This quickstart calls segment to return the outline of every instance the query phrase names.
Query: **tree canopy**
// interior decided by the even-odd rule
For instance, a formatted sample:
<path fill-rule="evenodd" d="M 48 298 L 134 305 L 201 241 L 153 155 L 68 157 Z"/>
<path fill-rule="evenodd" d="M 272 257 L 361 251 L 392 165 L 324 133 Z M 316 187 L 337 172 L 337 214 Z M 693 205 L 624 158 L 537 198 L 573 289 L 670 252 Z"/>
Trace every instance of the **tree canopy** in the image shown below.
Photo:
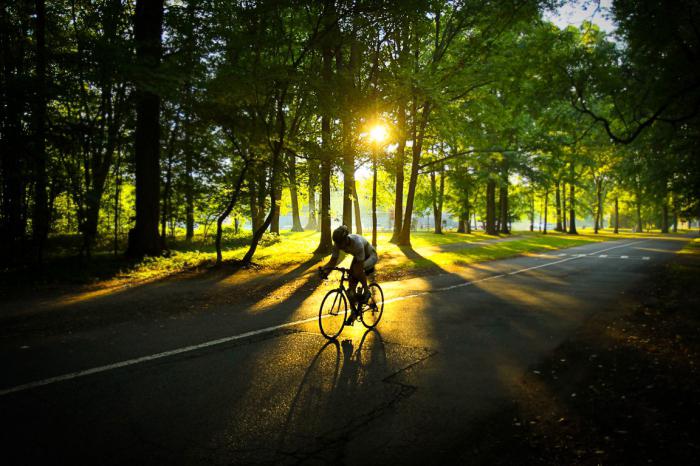
<path fill-rule="evenodd" d="M 513 223 L 524 220 L 534 228 L 536 215 L 556 225 L 554 229 L 576 234 L 577 222 L 590 221 L 595 227 L 677 228 L 679 223 L 700 217 L 700 76 L 697 72 L 700 7 L 694 1 L 613 0 L 611 12 L 618 30 L 610 35 L 591 22 L 561 29 L 544 18 L 557 2 L 534 0 L 451 0 L 384 2 L 359 0 L 285 1 L 110 0 L 106 1 L 3 2 L 0 33 L 0 148 L 0 241 L 4 266 L 41 261 L 59 238 L 79 237 L 73 251 L 88 256 L 97 248 L 138 256 L 163 254 L 179 234 L 188 242 L 211 239 L 220 251 L 228 229 L 249 231 L 248 264 L 265 234 L 278 234 L 281 228 L 321 230 L 317 252 L 329 252 L 332 226 L 343 223 L 362 233 L 376 198 L 379 228 L 393 230 L 393 242 L 408 246 L 418 218 L 430 214 L 436 234 L 449 224 L 465 234 L 475 228 L 508 234 Z M 386 125 L 388 137 L 383 143 L 369 141 L 370 125 Z M 369 181 L 376 172 L 379 188 Z"/>

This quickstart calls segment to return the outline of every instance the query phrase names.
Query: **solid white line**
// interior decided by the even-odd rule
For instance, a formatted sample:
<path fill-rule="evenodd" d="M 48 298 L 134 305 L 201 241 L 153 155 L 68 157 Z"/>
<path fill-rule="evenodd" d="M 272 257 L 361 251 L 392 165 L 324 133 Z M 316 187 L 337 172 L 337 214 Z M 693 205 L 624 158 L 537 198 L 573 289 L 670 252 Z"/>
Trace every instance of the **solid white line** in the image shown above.
<path fill-rule="evenodd" d="M 315 316 L 313 317 L 255 330 L 232 336 L 209 341 L 172 350 L 101 366 L 65 374 L 28 383 L 5 389 L 0 390 L 0 396 L 11 394 L 55 383 L 138 364 L 206 348 L 277 330 L 284 328 L 315 321 L 319 318 Z M 500 274 L 454 285 L 416 293 L 386 300 L 384 304 L 410 299 L 431 293 L 451 290 L 504 277 L 508 275 L 513 275 L 578 259 L 582 257 L 590 256 L 650 240 L 643 240 L 624 244 L 587 254 L 574 256 L 536 266 L 518 270 L 507 274 Z"/>

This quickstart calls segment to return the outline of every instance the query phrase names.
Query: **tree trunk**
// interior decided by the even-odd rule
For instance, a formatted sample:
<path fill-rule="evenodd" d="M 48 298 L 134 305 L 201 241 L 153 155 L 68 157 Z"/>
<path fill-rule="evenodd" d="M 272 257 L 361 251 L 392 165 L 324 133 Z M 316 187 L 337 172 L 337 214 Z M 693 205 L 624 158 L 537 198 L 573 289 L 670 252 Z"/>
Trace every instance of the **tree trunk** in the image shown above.
<path fill-rule="evenodd" d="M 280 224 L 279 226 L 280 219 L 281 197 L 282 190 L 281 185 L 274 187 L 275 191 L 274 195 L 275 203 L 272 207 L 273 216 L 270 225 L 270 232 L 273 234 L 279 235 L 280 231 Z"/>
<path fill-rule="evenodd" d="M 568 227 L 567 216 L 567 205 L 566 182 L 562 182 L 562 231 L 566 232 Z"/>
<path fill-rule="evenodd" d="M 469 183 L 465 188 L 465 196 L 466 200 L 465 207 L 465 214 L 464 218 L 466 231 L 467 234 L 471 234 L 471 226 L 470 215 L 471 211 L 470 198 Z"/>
<path fill-rule="evenodd" d="M 578 234 L 576 226 L 575 207 L 575 187 L 574 183 L 570 183 L 569 208 L 570 208 L 569 215 L 569 229 L 568 234 Z M 572 168 L 572 180 L 574 174 Z"/>
<path fill-rule="evenodd" d="M 134 146 L 135 156 L 136 198 L 136 223 L 129 236 L 129 247 L 127 252 L 130 256 L 159 255 L 161 248 L 158 233 L 159 187 L 160 177 L 159 157 L 160 133 L 159 117 L 160 109 L 160 97 L 142 82 L 137 81 L 135 85 L 136 117 L 135 142 Z M 153 70 L 158 68 L 161 56 L 161 41 L 163 17 L 163 0 L 137 0 L 135 9 L 134 28 L 137 61 L 142 70 Z"/>
<path fill-rule="evenodd" d="M 290 153 L 289 156 L 289 173 L 290 193 L 292 208 L 292 213 L 293 223 L 291 231 L 296 232 L 304 231 L 301 224 L 299 209 L 299 205 L 297 187 L 296 162 L 295 156 Z"/>
<path fill-rule="evenodd" d="M 678 231 L 678 204 L 676 198 L 674 194 L 672 206 L 673 204 L 673 233 L 677 233 Z"/>
<path fill-rule="evenodd" d="M 372 165 L 373 171 L 372 198 L 372 245 L 375 249 L 377 246 L 377 214 L 376 210 L 377 204 L 377 150 L 376 147 L 373 156 L 373 161 Z"/>
<path fill-rule="evenodd" d="M 220 265 L 222 262 L 221 241 L 222 237 L 222 225 L 237 203 L 250 161 L 246 159 L 240 173 L 231 197 L 223 212 L 221 214 L 217 219 L 217 230 L 215 242 L 216 253 L 217 255 L 216 264 Z M 237 232 L 237 218 L 236 220 L 236 234 Z"/>
<path fill-rule="evenodd" d="M 168 139 L 166 172 L 165 183 L 163 193 L 161 219 L 161 238 L 162 246 L 165 250 L 166 240 L 166 225 L 169 216 L 172 216 L 172 173 L 175 148 L 175 140 L 177 136 L 179 121 L 176 116 L 175 123 Z"/>
<path fill-rule="evenodd" d="M 331 197 L 330 192 L 331 170 L 330 137 L 330 117 L 324 116 L 322 119 L 323 151 L 321 165 L 321 207 L 320 218 L 321 236 L 319 244 L 314 253 L 327 254 L 332 248 L 330 207 Z"/>
<path fill-rule="evenodd" d="M 669 233 L 669 209 L 667 199 L 667 197 L 664 197 L 663 201 L 662 210 L 662 225 L 661 232 L 664 233 Z"/>
<path fill-rule="evenodd" d="M 118 234 L 119 228 L 120 206 L 121 171 L 121 144 L 117 148 L 117 156 L 115 166 L 115 177 L 114 222 L 114 230 L 113 247 L 115 257 L 118 253 Z"/>
<path fill-rule="evenodd" d="M 556 207 L 555 211 L 556 219 L 556 224 L 555 231 L 559 232 L 563 231 L 562 224 L 561 196 L 560 191 L 560 183 L 558 179 L 555 183 L 555 201 Z"/>
<path fill-rule="evenodd" d="M 354 155 L 351 137 L 351 126 L 348 116 L 342 121 L 343 133 L 343 164 L 342 168 L 343 174 L 343 192 L 342 215 L 342 224 L 347 226 L 352 232 L 352 189 L 354 182 L 354 176 L 355 166 Z"/>
<path fill-rule="evenodd" d="M 469 182 L 464 189 L 465 198 L 464 209 L 464 216 L 460 216 L 459 223 L 459 227 L 461 231 L 458 230 L 459 233 L 464 233 L 471 234 L 472 231 L 471 220 L 469 217 L 471 216 L 471 205 L 469 201 Z"/>
<path fill-rule="evenodd" d="M 637 232 L 641 233 L 642 231 L 643 233 L 643 227 L 641 213 L 641 195 L 638 188 L 637 188 L 636 193 L 636 203 L 635 201 L 636 206 Z"/>
<path fill-rule="evenodd" d="M 355 222 L 355 233 L 359 235 L 363 234 L 361 215 L 359 200 L 357 189 L 357 184 L 354 180 L 353 187 L 353 191 Z"/>
<path fill-rule="evenodd" d="M 397 148 L 395 154 L 395 175 L 396 179 L 394 211 L 394 224 L 393 233 L 390 241 L 393 243 L 398 243 L 403 224 L 403 206 L 404 184 L 404 173 L 406 138 L 406 113 L 404 101 L 401 100 L 398 107 L 397 119 L 398 127 L 398 135 Z"/>
<path fill-rule="evenodd" d="M 308 173 L 308 193 L 307 197 L 308 207 L 308 216 L 307 223 L 304 229 L 313 231 L 317 229 L 318 224 L 316 210 L 316 196 L 317 174 L 317 170 L 311 162 L 307 163 Z"/>
<path fill-rule="evenodd" d="M 36 0 L 36 24 L 35 28 L 36 46 L 36 96 L 33 111 L 34 129 L 34 207 L 32 223 L 34 247 L 37 261 L 42 262 L 45 242 L 48 234 L 49 222 L 49 215 L 47 193 L 46 150 L 45 140 L 46 136 L 46 109 L 47 105 L 46 86 L 46 46 L 45 42 L 46 22 L 45 0 Z"/>
<path fill-rule="evenodd" d="M 509 234 L 509 214 L 508 191 L 508 181 L 506 177 L 499 189 L 500 220 L 500 232 L 504 234 Z"/>
<path fill-rule="evenodd" d="M 548 200 L 549 190 L 547 189 L 545 190 L 544 205 L 544 217 L 543 234 L 547 234 L 547 230 L 548 212 Z"/>
<path fill-rule="evenodd" d="M 186 215 L 186 241 L 191 242 L 194 236 L 194 190 L 193 167 L 193 155 L 190 142 L 191 138 L 190 134 L 191 130 L 191 126 L 189 123 L 190 118 L 188 115 L 185 127 L 184 143 L 185 157 L 185 179 L 184 188 Z"/>
<path fill-rule="evenodd" d="M 330 252 L 332 247 L 330 206 L 331 198 L 330 192 L 331 172 L 331 117 L 330 112 L 332 96 L 330 90 L 332 83 L 332 52 L 328 37 L 322 45 L 322 80 L 325 86 L 322 90 L 321 131 L 322 140 L 321 163 L 321 210 L 320 217 L 321 235 L 318 247 L 316 248 L 315 253 L 320 254 L 326 254 Z M 333 19 L 330 15 L 326 18 L 326 23 L 333 21 Z"/>
<path fill-rule="evenodd" d="M 251 227 L 253 232 L 259 228 L 258 219 L 259 218 L 257 196 L 257 186 L 256 181 L 254 176 L 250 176 L 247 181 L 248 185 L 249 202 L 249 206 L 251 215 Z"/>
<path fill-rule="evenodd" d="M 619 233 L 619 199 L 616 195 L 615 200 L 615 204 L 614 211 L 615 209 L 614 216 L 614 233 L 617 234 Z"/>
<path fill-rule="evenodd" d="M 250 246 L 242 260 L 242 264 L 251 264 L 256 250 L 260 240 L 267 229 L 270 225 L 275 211 L 278 207 L 278 201 L 277 197 L 278 189 L 277 187 L 279 175 L 279 159 L 283 144 L 282 135 L 281 133 L 279 139 L 275 144 L 275 148 L 273 152 L 272 169 L 270 181 L 270 201 L 271 203 L 269 212 L 263 223 L 254 231 Z M 281 112 L 278 107 L 278 118 Z M 282 100 L 277 105 L 282 106 Z M 278 125 L 282 123 L 278 120 Z"/>
<path fill-rule="evenodd" d="M 26 74 L 23 63 L 25 58 L 24 44 L 28 42 L 25 31 L 29 28 L 29 24 L 15 25 L 15 18 L 9 18 L 8 8 L 5 2 L 0 10 L 0 40 L 2 44 L 2 59 L 0 63 L 3 73 L 2 85 L 0 89 L 1 96 L 0 109 L 2 120 L 0 163 L 2 186 L 2 211 L 0 217 L 0 264 L 14 264 L 22 258 L 25 232 L 26 220 L 23 216 L 24 204 L 25 180 L 23 166 L 23 160 L 27 157 L 21 118 L 26 94 L 23 90 Z"/>
<path fill-rule="evenodd" d="M 439 220 L 438 198 L 436 178 L 435 170 L 430 172 L 431 192 L 431 198 L 433 210 L 434 226 L 434 233 L 441 233 L 439 226 L 440 218 Z"/>
<path fill-rule="evenodd" d="M 595 180 L 596 198 L 596 209 L 594 223 L 594 233 L 598 234 L 602 217 L 602 180 Z"/>
<path fill-rule="evenodd" d="M 417 186 L 417 180 L 420 167 L 420 160 L 423 142 L 431 108 L 430 104 L 425 102 L 421 116 L 420 128 L 417 127 L 416 122 L 418 118 L 415 100 L 414 98 L 413 109 L 413 135 L 412 158 L 411 172 L 406 202 L 405 213 L 402 220 L 402 229 L 398 244 L 405 246 L 411 246 L 410 236 L 410 232 L 415 194 Z"/>
<path fill-rule="evenodd" d="M 535 196 L 533 191 L 530 201 L 530 228 L 529 228 L 531 232 L 534 232 L 534 228 L 535 208 Z"/>
<path fill-rule="evenodd" d="M 256 206 L 258 216 L 256 220 L 256 225 L 261 226 L 266 217 L 266 204 L 268 193 L 268 181 L 267 177 L 268 173 L 268 168 L 263 167 L 259 169 L 258 178 Z"/>
<path fill-rule="evenodd" d="M 467 221 L 469 220 L 465 220 L 465 215 L 464 214 L 460 214 L 459 216 L 458 223 L 457 233 L 466 233 L 466 224 L 469 222 Z M 468 217 L 466 217 L 466 219 L 468 219 Z"/>
<path fill-rule="evenodd" d="M 486 195 L 486 233 L 489 235 L 495 235 L 498 233 L 496 229 L 496 213 L 495 198 L 496 182 L 492 179 L 487 180 Z"/>

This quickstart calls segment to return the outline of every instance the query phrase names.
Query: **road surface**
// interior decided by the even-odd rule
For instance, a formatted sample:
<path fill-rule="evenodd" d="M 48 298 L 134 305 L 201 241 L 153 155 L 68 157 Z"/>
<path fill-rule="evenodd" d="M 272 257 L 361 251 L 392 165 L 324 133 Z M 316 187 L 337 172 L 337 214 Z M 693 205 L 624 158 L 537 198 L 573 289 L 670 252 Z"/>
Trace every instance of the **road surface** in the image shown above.
<path fill-rule="evenodd" d="M 613 313 L 619 298 L 655 266 L 672 259 L 685 242 L 679 239 L 627 239 L 466 266 L 462 271 L 383 284 L 387 301 L 384 316 L 376 331 L 366 332 L 359 322 L 343 331 L 337 342 L 328 342 L 320 335 L 315 318 L 322 294 L 335 283 L 328 283 L 308 294 L 305 288 L 290 290 L 288 299 L 247 306 L 225 303 L 175 318 L 159 317 L 59 332 L 8 330 L 0 338 L 0 361 L 4 370 L 0 382 L 3 464 L 156 464 L 420 464 L 445 462 L 469 449 L 463 442 L 478 419 L 507 402 L 518 379 L 595 313 Z"/>

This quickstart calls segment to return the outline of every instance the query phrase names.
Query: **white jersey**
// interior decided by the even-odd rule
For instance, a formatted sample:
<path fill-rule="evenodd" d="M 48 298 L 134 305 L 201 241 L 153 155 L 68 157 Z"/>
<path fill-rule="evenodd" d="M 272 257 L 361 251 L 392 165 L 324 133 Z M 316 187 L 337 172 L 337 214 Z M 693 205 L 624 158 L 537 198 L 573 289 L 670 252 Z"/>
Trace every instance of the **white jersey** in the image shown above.
<path fill-rule="evenodd" d="M 342 250 L 346 253 L 352 255 L 355 261 L 360 262 L 364 262 L 374 254 L 376 257 L 376 252 L 370 243 L 362 236 L 354 234 L 349 234 L 348 237 L 349 241 L 347 246 Z M 338 259 L 340 250 L 334 242 L 333 246 L 331 258 L 336 260 Z"/>

